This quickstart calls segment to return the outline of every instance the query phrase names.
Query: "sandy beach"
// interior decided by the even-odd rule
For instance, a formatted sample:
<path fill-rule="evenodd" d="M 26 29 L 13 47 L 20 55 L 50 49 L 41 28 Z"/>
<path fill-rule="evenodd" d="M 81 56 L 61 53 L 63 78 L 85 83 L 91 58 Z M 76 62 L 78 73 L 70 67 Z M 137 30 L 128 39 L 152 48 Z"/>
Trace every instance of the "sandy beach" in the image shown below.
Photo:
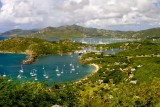
<path fill-rule="evenodd" d="M 98 65 L 93 63 L 94 64 L 90 64 L 90 65 L 95 67 L 96 69 L 94 71 L 95 74 L 99 69 L 99 66 Z"/>
<path fill-rule="evenodd" d="M 93 63 L 94 64 L 88 64 L 95 67 L 94 71 L 92 71 L 94 72 L 89 75 L 85 77 L 84 78 L 77 81 L 74 83 L 78 83 L 88 79 L 88 76 L 92 75 L 98 71 L 99 70 L 99 66 L 98 65 Z"/>

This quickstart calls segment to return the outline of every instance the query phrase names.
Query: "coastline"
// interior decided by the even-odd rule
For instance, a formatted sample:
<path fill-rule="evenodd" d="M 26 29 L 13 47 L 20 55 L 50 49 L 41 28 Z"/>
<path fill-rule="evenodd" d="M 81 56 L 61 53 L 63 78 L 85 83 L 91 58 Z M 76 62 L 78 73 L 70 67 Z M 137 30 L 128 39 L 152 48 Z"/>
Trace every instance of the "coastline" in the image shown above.
<path fill-rule="evenodd" d="M 93 63 L 94 64 L 89 64 L 89 65 L 94 67 L 95 68 L 93 72 L 89 75 L 88 75 L 83 78 L 76 81 L 75 82 L 75 83 L 79 83 L 88 79 L 88 76 L 90 76 L 96 73 L 97 71 L 98 73 L 99 67 L 98 65 Z"/>
<path fill-rule="evenodd" d="M 95 67 L 95 69 L 93 73 L 95 73 L 99 70 L 99 66 L 98 65 L 93 63 L 94 64 L 88 64 Z"/>
<path fill-rule="evenodd" d="M 24 63 L 24 65 L 33 63 L 35 60 L 35 58 L 31 55 L 33 54 L 27 51 L 25 52 L 10 52 L 4 51 L 0 51 L 1 54 L 22 54 L 26 55 L 26 60 L 25 58 L 22 62 L 23 65 Z"/>

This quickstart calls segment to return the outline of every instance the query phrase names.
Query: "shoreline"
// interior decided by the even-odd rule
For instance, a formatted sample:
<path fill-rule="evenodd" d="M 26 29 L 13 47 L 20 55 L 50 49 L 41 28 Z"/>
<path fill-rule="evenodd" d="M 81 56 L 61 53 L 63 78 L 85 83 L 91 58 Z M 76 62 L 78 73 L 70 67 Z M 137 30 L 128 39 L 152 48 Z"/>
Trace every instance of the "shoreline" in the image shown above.
<path fill-rule="evenodd" d="M 95 68 L 93 72 L 92 70 L 92 73 L 88 75 L 83 78 L 76 81 L 73 83 L 79 83 L 88 79 L 88 76 L 92 76 L 93 74 L 97 73 L 100 67 L 96 64 L 92 63 L 94 64 L 89 64 L 89 65 L 94 67 Z"/>
<path fill-rule="evenodd" d="M 94 64 L 88 64 L 95 67 L 95 69 L 93 73 L 94 73 L 98 72 L 99 68 L 99 66 L 98 65 L 93 63 Z"/>
<path fill-rule="evenodd" d="M 21 54 L 26 55 L 26 59 L 22 60 L 22 62 L 21 63 L 25 65 L 33 63 L 35 61 L 35 57 L 32 56 L 32 53 L 26 52 L 10 52 L 4 51 L 0 51 L 1 54 Z"/>

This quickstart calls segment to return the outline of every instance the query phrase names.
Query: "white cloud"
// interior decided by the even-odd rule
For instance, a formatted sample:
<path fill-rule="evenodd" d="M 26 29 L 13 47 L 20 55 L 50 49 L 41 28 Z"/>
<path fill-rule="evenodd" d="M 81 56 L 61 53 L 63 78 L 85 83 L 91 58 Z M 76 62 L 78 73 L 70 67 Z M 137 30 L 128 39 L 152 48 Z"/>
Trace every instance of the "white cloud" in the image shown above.
<path fill-rule="evenodd" d="M 148 26 L 154 22 L 155 26 L 159 26 L 160 14 L 159 3 L 160 5 L 160 0 L 105 0 L 1 0 L 2 4 L 2 6 L 0 10 L 0 29 L 8 30 L 6 29 L 8 25 L 8 29 L 17 27 L 22 28 L 33 28 L 51 26 L 59 26 L 64 25 L 79 24 L 79 25 L 92 27 L 107 28 L 107 26 L 133 25 L 133 26 L 137 24 L 144 23 L 148 23 Z"/>

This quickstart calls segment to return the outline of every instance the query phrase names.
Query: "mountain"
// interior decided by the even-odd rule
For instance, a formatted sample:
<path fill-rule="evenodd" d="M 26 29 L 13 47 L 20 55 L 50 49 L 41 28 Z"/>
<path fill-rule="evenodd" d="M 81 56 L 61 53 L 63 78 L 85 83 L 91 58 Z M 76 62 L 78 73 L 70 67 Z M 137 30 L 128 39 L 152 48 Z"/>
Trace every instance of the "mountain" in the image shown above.
<path fill-rule="evenodd" d="M 80 26 L 74 25 L 72 25 L 70 26 L 53 27 L 49 27 L 42 29 L 37 32 L 27 36 L 42 38 L 47 38 L 51 37 L 64 38 L 79 37 L 114 37 L 114 35 L 118 35 L 119 33 L 119 32 L 108 30 L 93 28 L 88 28 Z"/>
<path fill-rule="evenodd" d="M 23 36 L 31 37 L 42 38 L 48 38 L 52 37 L 59 38 L 72 38 L 77 37 L 75 38 L 81 37 L 79 38 L 88 37 L 94 37 L 111 38 L 119 38 L 136 39 L 159 39 L 160 37 L 160 28 L 155 28 L 139 31 L 115 31 L 102 29 L 92 28 L 88 28 L 76 25 L 72 25 L 68 26 L 52 27 L 47 27 L 43 29 L 37 30 L 26 30 L 16 29 L 9 31 L 6 32 L 1 35 L 6 35 Z"/>
<path fill-rule="evenodd" d="M 160 39 L 160 28 L 151 28 L 153 29 L 149 29 L 136 32 L 135 36 L 139 37 L 137 38 L 142 38 L 155 39 Z"/>
<path fill-rule="evenodd" d="M 35 33 L 39 30 L 28 30 L 16 29 L 12 29 L 14 30 L 10 30 L 5 32 L 0 35 L 16 36 L 19 36 L 24 37 L 22 36 L 33 34 L 31 33 Z"/>
<path fill-rule="evenodd" d="M 139 31 L 115 31 L 102 29 L 92 28 L 88 28 L 80 26 L 75 25 L 71 25 L 71 26 L 52 27 L 48 27 L 40 30 L 39 31 L 27 36 L 42 38 L 46 38 L 53 37 L 62 38 L 79 37 L 94 37 L 111 38 L 120 38 L 137 39 L 156 39 L 160 38 L 160 28 L 155 28 Z"/>

